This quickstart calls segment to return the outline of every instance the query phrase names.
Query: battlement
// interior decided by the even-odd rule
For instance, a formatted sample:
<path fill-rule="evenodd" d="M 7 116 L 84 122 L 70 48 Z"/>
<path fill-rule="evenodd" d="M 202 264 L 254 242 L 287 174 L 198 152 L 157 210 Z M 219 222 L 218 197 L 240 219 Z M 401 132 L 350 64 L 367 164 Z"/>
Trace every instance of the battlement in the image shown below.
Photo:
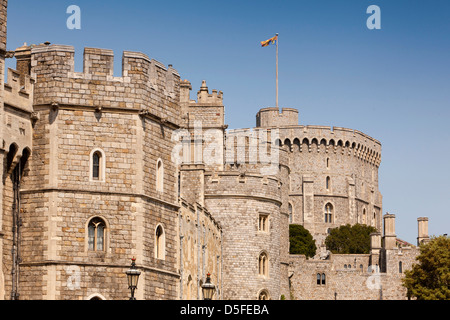
<path fill-rule="evenodd" d="M 343 154 L 352 155 L 362 160 L 370 163 L 378 167 L 381 162 L 381 143 L 377 140 L 365 134 L 360 131 L 346 128 L 323 126 L 316 126 L 312 125 L 304 126 L 299 125 L 297 126 L 283 127 L 279 128 L 280 135 L 279 146 L 287 146 L 287 149 L 292 152 L 298 151 L 303 152 L 314 152 L 335 153 L 339 152 Z"/>
<path fill-rule="evenodd" d="M 187 103 L 206 106 L 223 106 L 223 92 L 215 89 L 214 88 L 210 94 L 205 80 L 202 80 L 202 84 L 199 91 L 197 93 L 197 101 L 190 99 L 190 90 L 192 90 L 191 83 L 187 80 L 182 80 L 180 83 L 180 94 L 182 103 Z"/>
<path fill-rule="evenodd" d="M 225 120 L 224 115 L 223 95 L 222 91 L 213 90 L 210 94 L 205 80 L 203 80 L 200 89 L 197 94 L 197 100 L 190 100 L 190 90 L 192 90 L 191 83 L 187 80 L 182 80 L 180 83 L 180 99 L 181 109 L 183 116 L 182 116 L 185 120 L 185 126 L 190 128 L 194 127 L 196 121 L 201 121 L 202 128 L 214 128 L 223 129 Z"/>
<path fill-rule="evenodd" d="M 298 125 L 299 120 L 298 117 L 298 110 L 293 108 L 282 108 L 281 114 L 278 108 L 263 108 L 257 113 L 256 118 L 256 127 L 272 127 L 283 126 Z"/>
<path fill-rule="evenodd" d="M 225 198 L 229 197 L 242 198 L 253 198 L 259 200 L 266 200 L 275 202 L 281 205 L 281 187 L 280 178 L 242 171 L 241 172 L 232 170 L 234 171 L 205 172 L 205 198 L 214 197 L 221 197 Z"/>
<path fill-rule="evenodd" d="M 201 104 L 216 105 L 223 105 L 223 95 L 222 91 L 219 91 L 219 92 L 215 89 L 213 89 L 211 94 L 209 94 L 209 91 L 205 80 L 203 80 L 200 89 L 197 94 L 197 103 Z"/>
<path fill-rule="evenodd" d="M 31 75 L 36 78 L 35 95 L 35 105 L 42 105 L 58 103 L 64 105 L 90 106 L 96 108 L 124 108 L 138 110 L 153 114 L 170 122 L 178 124 L 180 115 L 178 105 L 180 89 L 178 72 L 170 65 L 166 67 L 161 63 L 140 52 L 123 51 L 122 60 L 122 76 L 114 77 L 114 55 L 112 50 L 95 48 L 84 48 L 83 72 L 74 72 L 74 59 L 75 51 L 73 46 L 41 44 L 31 48 Z"/>

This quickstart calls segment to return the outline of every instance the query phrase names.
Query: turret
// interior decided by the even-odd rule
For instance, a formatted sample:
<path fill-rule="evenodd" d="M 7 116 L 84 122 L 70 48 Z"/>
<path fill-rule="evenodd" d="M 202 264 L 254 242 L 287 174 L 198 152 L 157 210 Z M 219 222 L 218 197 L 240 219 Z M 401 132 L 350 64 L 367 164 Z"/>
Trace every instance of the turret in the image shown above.
<path fill-rule="evenodd" d="M 205 80 L 203 80 L 200 89 L 197 94 L 198 103 L 201 104 L 206 104 L 210 105 L 219 106 L 223 105 L 223 95 L 222 91 L 218 91 L 214 89 L 213 89 L 211 94 L 209 94 L 209 91 Z"/>

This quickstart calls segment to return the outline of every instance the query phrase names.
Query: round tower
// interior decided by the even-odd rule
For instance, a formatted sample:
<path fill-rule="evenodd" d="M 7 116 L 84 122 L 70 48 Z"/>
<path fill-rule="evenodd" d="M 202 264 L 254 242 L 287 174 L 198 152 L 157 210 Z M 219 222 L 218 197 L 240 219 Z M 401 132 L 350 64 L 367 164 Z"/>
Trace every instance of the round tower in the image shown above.
<path fill-rule="evenodd" d="M 258 157 L 256 162 L 250 161 L 252 152 L 250 148 L 238 144 L 234 145 L 237 161 L 243 154 L 245 161 L 241 162 L 227 161 L 222 171 L 205 172 L 205 204 L 215 219 L 219 221 L 223 229 L 223 267 L 224 299 L 279 299 L 281 295 L 288 296 L 287 260 L 288 246 L 288 205 L 284 200 L 287 196 L 287 183 L 288 171 L 286 151 L 262 143 L 257 147 L 278 153 L 277 161 L 268 165 L 274 165 L 275 171 L 267 172 L 267 164 L 259 162 L 262 158 Z"/>
<path fill-rule="evenodd" d="M 311 232 L 318 246 L 322 245 L 330 229 L 346 224 L 354 224 L 358 223 L 370 225 L 381 231 L 382 223 L 382 198 L 378 188 L 378 170 L 381 160 L 381 143 L 360 131 L 338 127 L 314 126 L 299 125 L 297 114 L 290 109 L 283 109 L 281 114 L 274 108 L 266 108 L 260 110 L 257 115 L 257 126 L 279 130 L 279 139 L 276 143 L 286 151 L 289 159 L 288 200 L 292 217 L 290 223 L 301 224 Z"/>

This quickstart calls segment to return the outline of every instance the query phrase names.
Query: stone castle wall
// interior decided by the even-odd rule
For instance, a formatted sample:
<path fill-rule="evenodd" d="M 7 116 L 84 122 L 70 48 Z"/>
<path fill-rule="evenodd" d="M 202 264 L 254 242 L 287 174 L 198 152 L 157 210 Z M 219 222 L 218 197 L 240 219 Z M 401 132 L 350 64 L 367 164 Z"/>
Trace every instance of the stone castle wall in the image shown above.
<path fill-rule="evenodd" d="M 304 255 L 290 255 L 290 265 L 289 270 L 291 278 L 291 299 L 298 300 L 378 300 L 382 299 L 389 300 L 403 300 L 407 299 L 406 290 L 401 283 L 405 270 L 410 269 L 419 251 L 414 248 L 403 248 L 408 254 L 400 258 L 403 262 L 404 267 L 401 273 L 398 267 L 398 262 L 396 253 L 389 253 L 388 263 L 393 267 L 387 272 L 376 272 L 376 265 L 371 266 L 370 255 L 365 255 L 361 254 L 357 255 L 345 255 L 331 254 L 329 258 L 325 260 L 315 259 L 308 260 Z M 322 283 L 322 277 L 318 283 L 318 273 L 321 277 L 325 274 L 325 283 Z M 396 255 L 395 259 L 392 255 Z"/>
<path fill-rule="evenodd" d="M 181 242 L 180 254 L 181 264 L 180 269 L 182 286 L 180 292 L 180 299 L 188 300 L 203 299 L 201 290 L 201 286 L 205 281 L 207 274 L 211 273 L 211 282 L 217 285 L 216 292 L 214 299 L 221 299 L 223 294 L 222 285 L 222 230 L 219 224 L 213 219 L 208 211 L 199 204 L 193 205 L 182 199 L 181 204 L 179 223 Z"/>
<path fill-rule="evenodd" d="M 8 0 L 1 0 L 0 3 L 0 51 L 6 51 L 7 33 L 7 10 Z M 3 72 L 3 67 L 2 70 Z"/>
<path fill-rule="evenodd" d="M 6 52 L 7 18 L 7 0 L 1 0 L 0 3 L 0 123 L 3 128 L 4 122 L 4 112 L 3 110 L 4 106 L 3 102 L 4 86 L 4 80 L 5 58 Z M 0 183 L 0 299 L 3 299 L 5 294 L 5 280 L 3 266 L 4 264 L 3 241 L 4 243 L 3 210 L 4 187 L 3 183 Z M 5 147 L 3 144 L 4 134 L 2 129 L 0 131 L 0 167 L 4 169 L 4 163 Z"/>

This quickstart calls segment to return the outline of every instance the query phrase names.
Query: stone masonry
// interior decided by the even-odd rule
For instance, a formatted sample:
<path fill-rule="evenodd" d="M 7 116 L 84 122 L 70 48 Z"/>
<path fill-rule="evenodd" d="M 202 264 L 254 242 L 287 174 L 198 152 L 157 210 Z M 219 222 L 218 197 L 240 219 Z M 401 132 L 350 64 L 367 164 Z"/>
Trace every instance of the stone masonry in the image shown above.
<path fill-rule="evenodd" d="M 0 1 L 0 160 L 2 170 L 0 188 L 0 299 L 46 300 L 129 299 L 126 274 L 133 257 L 141 273 L 136 294 L 137 299 L 202 299 L 201 287 L 209 273 L 216 288 L 215 299 L 406 299 L 406 293 L 401 284 L 403 273 L 414 264 L 419 248 L 399 240 L 395 232 L 395 215 L 383 213 L 378 181 L 378 170 L 381 163 L 381 143 L 358 130 L 336 127 L 300 125 L 298 109 L 263 108 L 257 113 L 255 128 L 227 130 L 222 92 L 208 87 L 202 80 L 196 99 L 191 99 L 192 83 L 182 79 L 176 70 L 139 52 L 123 51 L 122 76 L 114 76 L 114 55 L 110 49 L 84 48 L 82 72 L 74 72 L 75 49 L 71 46 L 46 43 L 24 46 L 8 52 L 6 39 L 7 0 Z M 345 224 L 374 225 L 371 253 L 363 255 L 333 255 L 326 250 L 324 242 L 329 230 Z M 301 224 L 311 232 L 319 250 L 315 258 L 289 254 L 289 224 Z M 428 218 L 418 218 L 418 244 L 428 241 Z M 5 69 L 5 59 L 15 57 L 17 70 Z"/>

